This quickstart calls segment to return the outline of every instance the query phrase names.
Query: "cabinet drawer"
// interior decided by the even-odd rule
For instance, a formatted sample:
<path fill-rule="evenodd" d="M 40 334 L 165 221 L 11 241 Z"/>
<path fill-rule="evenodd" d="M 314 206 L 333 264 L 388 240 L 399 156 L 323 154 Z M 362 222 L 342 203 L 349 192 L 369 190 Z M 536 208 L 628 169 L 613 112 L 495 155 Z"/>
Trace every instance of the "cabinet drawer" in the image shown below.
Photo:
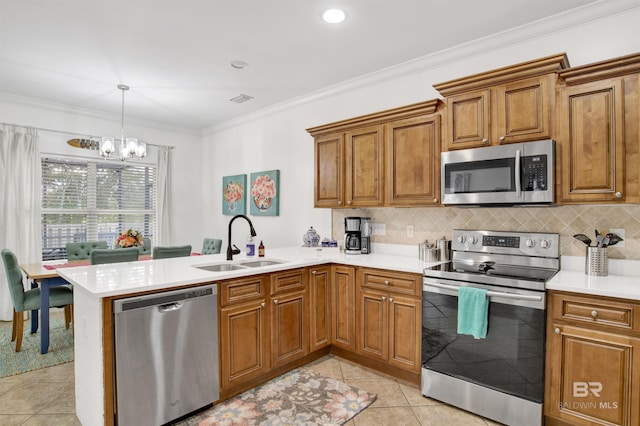
<path fill-rule="evenodd" d="M 359 270 L 360 286 L 367 288 L 382 289 L 399 293 L 408 294 L 417 296 L 421 294 L 421 288 L 422 276 L 418 275 L 399 273 L 363 268 Z"/>
<path fill-rule="evenodd" d="M 640 306 L 630 302 L 628 303 L 596 298 L 553 294 L 553 314 L 554 318 L 567 320 L 588 322 L 589 323 L 625 329 L 629 330 L 640 331 L 640 326 L 637 319 L 640 315 Z"/>
<path fill-rule="evenodd" d="M 271 274 L 271 283 L 270 294 L 274 295 L 278 293 L 288 292 L 304 290 L 306 287 L 306 269 L 297 269 L 295 270 L 285 271 L 281 273 L 275 273 Z"/>
<path fill-rule="evenodd" d="M 219 288 L 220 294 L 220 302 L 221 306 L 225 306 L 232 304 L 248 301 L 256 299 L 265 298 L 267 292 L 268 276 L 263 275 L 259 275 L 231 281 L 222 282 Z"/>

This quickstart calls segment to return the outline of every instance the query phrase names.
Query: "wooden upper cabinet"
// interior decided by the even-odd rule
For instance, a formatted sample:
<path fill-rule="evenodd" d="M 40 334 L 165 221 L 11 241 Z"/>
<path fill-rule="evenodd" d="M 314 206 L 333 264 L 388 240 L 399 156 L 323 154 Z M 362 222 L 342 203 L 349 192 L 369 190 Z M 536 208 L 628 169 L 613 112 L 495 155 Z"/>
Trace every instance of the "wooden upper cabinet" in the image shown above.
<path fill-rule="evenodd" d="M 384 161 L 383 129 L 381 125 L 376 125 L 350 131 L 345 135 L 345 155 L 346 159 L 345 176 L 345 207 L 355 207 L 378 206 L 383 205 Z"/>
<path fill-rule="evenodd" d="M 314 207 L 344 208 L 389 206 L 409 206 L 438 204 L 439 199 L 440 114 L 435 112 L 442 103 L 437 99 L 427 101 L 311 128 L 306 130 L 314 137 L 315 151 Z"/>
<path fill-rule="evenodd" d="M 344 137 L 343 133 L 335 133 L 318 136 L 315 140 L 315 164 L 314 201 L 315 207 L 341 207 L 343 202 L 344 194 L 344 184 L 343 180 L 344 172 Z"/>
<path fill-rule="evenodd" d="M 445 98 L 447 120 L 446 132 L 443 144 L 443 151 L 529 141 L 551 138 L 553 134 L 553 110 L 555 95 L 554 84 L 557 72 L 568 67 L 568 59 L 564 53 L 434 85 Z"/>
<path fill-rule="evenodd" d="M 615 79 L 560 89 L 559 126 L 559 140 L 561 144 L 561 202 L 582 201 L 612 201 L 621 200 L 626 192 L 624 188 L 624 101 L 623 84 L 621 79 Z"/>
<path fill-rule="evenodd" d="M 386 204 L 390 206 L 425 205 L 439 204 L 440 188 L 440 114 L 431 114 L 417 117 L 394 121 L 386 125 L 385 138 Z"/>
<path fill-rule="evenodd" d="M 447 125 L 448 135 L 445 146 L 448 150 L 487 146 L 491 144 L 490 137 L 490 91 L 487 89 L 460 94 L 451 96 L 446 98 L 447 110 Z"/>
<path fill-rule="evenodd" d="M 612 202 L 640 203 L 640 115 L 640 53 L 565 70 L 559 73 L 557 120 L 558 128 L 556 154 L 561 173 L 558 177 L 559 203 Z"/>
<path fill-rule="evenodd" d="M 492 139 L 497 140 L 500 144 L 507 143 L 523 142 L 540 139 L 546 139 L 551 137 L 551 117 L 553 110 L 554 88 L 553 84 L 555 75 L 547 75 L 500 85 L 495 88 L 496 120 L 495 133 Z"/>

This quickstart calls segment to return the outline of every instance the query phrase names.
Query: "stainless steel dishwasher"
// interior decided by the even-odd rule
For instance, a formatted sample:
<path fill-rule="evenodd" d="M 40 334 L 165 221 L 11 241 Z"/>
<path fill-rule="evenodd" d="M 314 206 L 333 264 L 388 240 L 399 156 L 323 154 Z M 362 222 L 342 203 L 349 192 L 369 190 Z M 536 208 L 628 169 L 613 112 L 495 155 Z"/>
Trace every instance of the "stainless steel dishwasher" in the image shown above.
<path fill-rule="evenodd" d="M 116 416 L 118 425 L 159 425 L 164 424 L 216 401 L 219 397 L 217 301 L 217 284 L 124 299 L 114 301 L 115 335 Z"/>

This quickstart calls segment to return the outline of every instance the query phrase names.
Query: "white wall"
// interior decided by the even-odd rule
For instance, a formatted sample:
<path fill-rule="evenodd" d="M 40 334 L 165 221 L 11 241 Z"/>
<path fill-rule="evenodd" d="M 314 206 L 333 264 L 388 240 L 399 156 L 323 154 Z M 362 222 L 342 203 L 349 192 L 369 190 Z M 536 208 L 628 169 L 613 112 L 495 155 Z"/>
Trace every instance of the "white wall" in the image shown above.
<path fill-rule="evenodd" d="M 125 127 L 126 134 L 157 145 L 175 146 L 171 154 L 171 169 L 172 175 L 170 191 L 170 216 L 171 244 L 192 244 L 195 251 L 200 250 L 202 243 L 202 234 L 199 228 L 201 217 L 201 194 L 199 185 L 202 173 L 201 149 L 202 151 L 201 135 L 178 130 L 164 129 L 148 123 L 136 124 L 135 120 L 128 118 Z M 7 123 L 58 130 L 76 132 L 80 134 L 119 136 L 121 124 L 119 117 L 72 109 L 62 106 L 8 95 L 0 93 L 0 121 Z M 72 136 L 48 132 L 40 131 L 40 151 L 46 153 L 98 157 L 97 151 L 89 151 L 70 147 L 65 142 Z M 156 161 L 154 148 L 150 147 L 147 161 Z"/>
<path fill-rule="evenodd" d="M 563 23 L 566 18 L 556 18 L 552 23 L 542 23 L 465 45 L 455 49 L 407 63 L 383 72 L 328 89 L 324 94 L 315 94 L 314 99 L 301 99 L 291 102 L 291 107 L 282 105 L 209 129 L 204 136 L 203 153 L 203 199 L 205 215 L 203 229 L 210 235 L 226 235 L 228 216 L 221 216 L 221 184 L 223 176 L 273 169 L 281 169 L 281 194 L 280 217 L 260 217 L 252 218 L 260 238 L 264 239 L 267 247 L 281 247 L 301 244 L 303 234 L 312 224 L 323 237 L 331 236 L 331 210 L 313 208 L 313 140 L 304 129 L 357 116 L 439 97 L 431 85 L 453 79 L 563 52 L 567 53 L 572 67 L 633 53 L 640 51 L 640 7 L 635 9 L 568 28 Z M 234 241 L 240 248 L 248 235 L 248 227 L 234 223 Z M 342 229 L 333 231 L 337 236 L 342 233 Z"/>

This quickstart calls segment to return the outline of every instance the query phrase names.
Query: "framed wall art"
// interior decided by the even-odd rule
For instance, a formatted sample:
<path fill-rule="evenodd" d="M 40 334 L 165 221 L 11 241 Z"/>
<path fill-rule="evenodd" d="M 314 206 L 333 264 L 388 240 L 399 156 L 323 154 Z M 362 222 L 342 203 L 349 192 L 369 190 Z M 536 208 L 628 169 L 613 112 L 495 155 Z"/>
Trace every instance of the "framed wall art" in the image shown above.
<path fill-rule="evenodd" d="M 250 174 L 250 190 L 249 194 L 250 214 L 258 216 L 279 216 L 279 170 L 272 170 L 260 172 Z"/>
<path fill-rule="evenodd" d="M 223 215 L 229 215 L 246 214 L 246 186 L 247 174 L 240 174 L 242 175 L 227 176 L 223 177 L 222 188 L 222 211 Z"/>

